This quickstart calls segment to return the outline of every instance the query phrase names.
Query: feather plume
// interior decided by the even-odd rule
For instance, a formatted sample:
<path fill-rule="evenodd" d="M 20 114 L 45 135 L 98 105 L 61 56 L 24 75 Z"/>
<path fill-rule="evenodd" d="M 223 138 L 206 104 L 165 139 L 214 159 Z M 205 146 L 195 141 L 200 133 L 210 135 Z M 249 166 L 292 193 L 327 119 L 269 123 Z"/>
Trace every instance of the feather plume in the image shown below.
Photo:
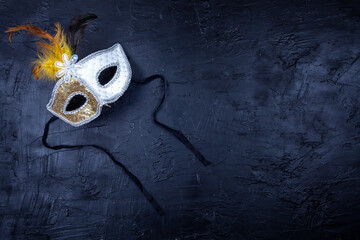
<path fill-rule="evenodd" d="M 38 37 L 47 39 L 54 43 L 60 48 L 60 46 L 54 38 L 54 37 L 50 35 L 50 34 L 43 30 L 30 24 L 25 24 L 27 25 L 20 25 L 13 27 L 8 28 L 8 29 L 4 32 L 9 34 L 9 42 L 11 42 L 13 33 L 19 31 L 24 30 L 28 32 L 28 34 L 30 34 L 38 36 Z"/>
<path fill-rule="evenodd" d="M 68 27 L 67 36 L 68 42 L 70 45 L 73 51 L 76 51 L 78 45 L 84 35 L 84 30 L 91 20 L 97 19 L 97 16 L 94 14 L 88 13 L 90 14 L 83 14 L 75 16 L 71 21 Z"/>
<path fill-rule="evenodd" d="M 45 39 L 49 40 L 49 42 L 41 41 L 37 42 L 37 59 L 32 62 L 34 66 L 32 72 L 36 79 L 41 79 L 56 80 L 56 73 L 59 69 L 55 67 L 54 63 L 57 61 L 62 61 L 62 54 L 65 53 L 69 56 L 73 55 L 72 54 L 71 48 L 68 43 L 65 35 L 59 23 L 55 23 L 55 35 L 53 36 L 45 31 L 39 28 L 35 27 L 31 25 L 17 25 L 19 26 L 9 28 L 5 33 L 9 33 L 9 40 L 11 43 L 12 34 L 17 31 L 25 30 L 29 33 Z"/>

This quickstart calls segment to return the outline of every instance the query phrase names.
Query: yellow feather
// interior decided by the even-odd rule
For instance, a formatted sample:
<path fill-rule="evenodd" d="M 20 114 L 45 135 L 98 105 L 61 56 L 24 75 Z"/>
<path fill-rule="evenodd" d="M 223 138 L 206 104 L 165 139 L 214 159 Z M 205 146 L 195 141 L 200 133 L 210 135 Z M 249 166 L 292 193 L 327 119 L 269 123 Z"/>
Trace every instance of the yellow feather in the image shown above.
<path fill-rule="evenodd" d="M 33 72 L 34 76 L 38 79 L 44 79 L 49 80 L 56 81 L 56 72 L 61 69 L 55 67 L 54 63 L 57 61 L 62 61 L 62 53 L 66 53 L 70 58 L 72 54 L 72 51 L 68 43 L 67 44 L 66 36 L 59 23 L 55 23 L 55 30 L 54 28 L 56 34 L 52 37 L 57 41 L 48 43 L 40 40 L 37 44 L 38 51 L 37 54 L 38 59 L 34 60 L 33 63 L 34 67 Z M 57 42 L 60 46 L 60 49 L 57 44 Z"/>

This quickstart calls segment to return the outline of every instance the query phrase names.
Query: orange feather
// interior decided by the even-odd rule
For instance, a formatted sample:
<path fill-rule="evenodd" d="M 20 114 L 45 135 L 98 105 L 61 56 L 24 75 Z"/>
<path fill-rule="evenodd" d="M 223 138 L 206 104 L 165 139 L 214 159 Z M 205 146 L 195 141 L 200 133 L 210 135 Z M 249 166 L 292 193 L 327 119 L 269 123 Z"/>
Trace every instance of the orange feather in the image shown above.
<path fill-rule="evenodd" d="M 45 31 L 41 29 L 30 24 L 25 24 L 27 25 L 19 25 L 14 27 L 10 27 L 4 32 L 9 34 L 9 42 L 11 42 L 12 36 L 13 33 L 19 31 L 24 30 L 28 32 L 28 34 L 30 34 L 38 36 L 38 37 L 47 39 L 52 42 L 54 43 L 61 49 L 60 45 L 59 44 L 56 40 L 55 38 Z"/>
<path fill-rule="evenodd" d="M 33 74 L 36 79 L 39 80 L 39 73 L 41 66 L 42 65 L 35 65 L 32 71 Z"/>
<path fill-rule="evenodd" d="M 50 42 L 40 41 L 37 42 L 37 58 L 33 62 L 33 68 L 32 72 L 35 78 L 38 79 L 56 80 L 56 73 L 59 69 L 53 64 L 57 61 L 62 61 L 62 54 L 66 53 L 69 57 L 73 54 L 67 40 L 66 36 L 62 29 L 60 24 L 56 22 L 54 31 L 55 31 L 54 36 L 39 28 L 35 27 L 30 24 L 20 25 L 13 27 L 8 28 L 5 32 L 9 34 L 9 41 L 11 42 L 12 37 L 13 33 L 19 31 L 24 30 L 31 34 L 41 38 L 47 39 Z"/>

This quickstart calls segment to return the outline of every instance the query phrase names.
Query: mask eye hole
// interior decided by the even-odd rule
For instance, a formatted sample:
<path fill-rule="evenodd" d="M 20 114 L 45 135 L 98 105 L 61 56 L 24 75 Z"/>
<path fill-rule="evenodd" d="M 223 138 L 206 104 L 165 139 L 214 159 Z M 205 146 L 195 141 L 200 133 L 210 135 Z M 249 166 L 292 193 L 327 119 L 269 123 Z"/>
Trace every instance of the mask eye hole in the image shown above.
<path fill-rule="evenodd" d="M 75 94 L 77 95 L 72 96 L 70 100 L 69 100 L 67 105 L 65 109 L 66 112 L 69 112 L 74 111 L 80 108 L 85 104 L 87 100 L 86 97 L 80 94 Z"/>
<path fill-rule="evenodd" d="M 104 86 L 105 85 L 111 81 L 115 75 L 117 71 L 117 66 L 110 66 L 101 71 L 101 72 L 98 76 L 98 80 L 100 84 L 100 85 Z"/>

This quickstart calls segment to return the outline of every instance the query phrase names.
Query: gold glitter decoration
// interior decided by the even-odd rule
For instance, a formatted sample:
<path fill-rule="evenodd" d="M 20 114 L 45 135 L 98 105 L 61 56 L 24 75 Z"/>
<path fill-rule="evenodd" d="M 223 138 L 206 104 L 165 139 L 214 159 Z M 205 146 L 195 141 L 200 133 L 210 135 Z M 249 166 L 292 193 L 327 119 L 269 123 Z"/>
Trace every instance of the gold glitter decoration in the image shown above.
<path fill-rule="evenodd" d="M 52 106 L 49 108 L 60 116 L 75 124 L 83 121 L 87 119 L 96 114 L 98 108 L 100 107 L 98 102 L 92 93 L 83 85 L 78 81 L 74 78 L 72 76 L 70 80 L 67 84 L 65 81 L 61 83 L 56 91 Z M 80 92 L 87 96 L 87 101 L 81 110 L 80 110 L 75 113 L 63 113 L 66 106 L 64 107 L 69 96 L 70 95 L 76 92 Z"/>

